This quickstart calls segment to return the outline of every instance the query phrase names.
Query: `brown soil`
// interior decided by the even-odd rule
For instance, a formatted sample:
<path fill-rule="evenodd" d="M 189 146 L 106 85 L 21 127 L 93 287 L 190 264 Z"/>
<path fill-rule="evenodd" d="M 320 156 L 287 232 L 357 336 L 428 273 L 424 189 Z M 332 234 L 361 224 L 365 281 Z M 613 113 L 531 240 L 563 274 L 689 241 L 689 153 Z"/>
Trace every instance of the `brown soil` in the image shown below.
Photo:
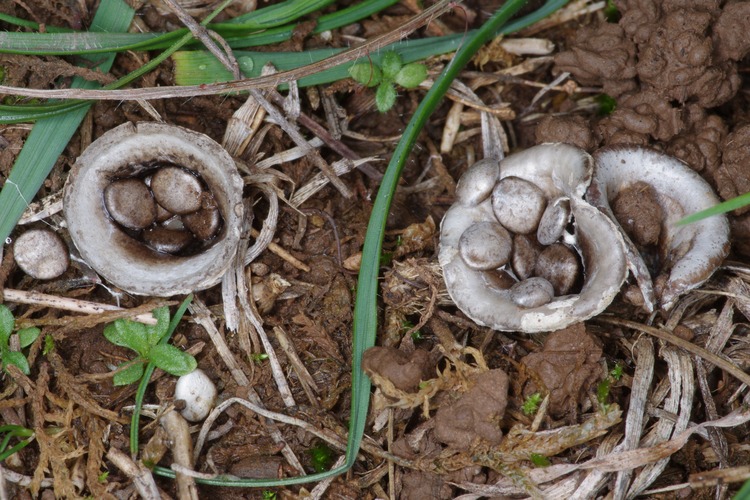
<path fill-rule="evenodd" d="M 750 215 L 745 207 L 731 214 L 733 261 L 699 290 L 687 295 L 673 310 L 650 316 L 627 290 L 608 309 L 609 316 L 547 335 L 502 334 L 477 326 L 456 309 L 446 294 L 436 257 L 439 222 L 453 200 L 457 180 L 482 154 L 480 110 L 447 99 L 430 120 L 408 160 L 388 219 L 380 290 L 383 306 L 376 348 L 366 354 L 364 368 L 375 384 L 365 444 L 351 474 L 334 478 L 324 498 L 452 498 L 470 491 L 488 498 L 535 495 L 539 470 L 529 460 L 547 458 L 555 464 L 577 464 L 609 452 L 631 428 L 623 423 L 627 412 L 642 402 L 645 410 L 628 450 L 668 440 L 675 421 L 707 422 L 744 408 L 747 391 L 735 377 L 664 342 L 647 367 L 640 333 L 605 318 L 662 326 L 748 371 L 749 269 L 742 259 L 750 257 Z M 511 151 L 541 142 L 569 142 L 590 152 L 610 144 L 639 144 L 672 153 L 702 175 L 724 200 L 750 191 L 750 128 L 747 111 L 750 4 L 742 1 L 615 0 L 622 18 L 609 23 L 599 11 L 528 34 L 555 42 L 554 59 L 516 55 L 496 44 L 460 77 L 488 107 L 508 106 L 516 114 L 502 122 Z M 237 333 L 227 330 L 220 285 L 197 293 L 237 364 L 232 372 L 196 313 L 186 315 L 170 343 L 194 353 L 200 366 L 216 384 L 221 399 L 259 399 L 269 410 L 303 420 L 320 434 L 263 418 L 244 406 L 232 406 L 216 421 L 195 465 L 197 472 L 252 478 L 300 475 L 271 434 L 276 430 L 308 474 L 321 465 L 312 458 L 324 435 L 341 444 L 349 421 L 356 270 L 380 176 L 356 169 L 340 178 L 354 195 L 348 199 L 329 184 L 295 209 L 283 203 L 273 242 L 310 269 L 267 249 L 245 270 L 254 300 L 295 404 L 286 405 L 256 332 L 243 321 Z M 20 325 L 42 327 L 42 336 L 29 348 L 30 376 L 12 370 L 0 378 L 0 423 L 27 426 L 37 434 L 34 442 L 2 463 L 3 469 L 26 477 L 28 483 L 0 479 L 0 498 L 123 498 L 135 495 L 132 480 L 106 454 L 116 449 L 129 455 L 130 409 L 134 402 L 136 386 L 114 387 L 110 372 L 133 353 L 108 342 L 101 332 L 118 315 L 88 316 L 7 302 Z M 374 91 L 348 82 L 325 88 L 301 90 L 302 111 L 329 128 L 321 98 L 332 96 L 345 128 L 341 141 L 360 156 L 388 159 L 424 92 L 400 89 L 396 106 L 382 115 L 374 109 Z M 747 427 L 737 424 L 689 438 L 647 490 L 679 486 L 676 492 L 650 493 L 650 498 L 725 497 L 740 485 L 698 484 L 692 475 L 747 464 Z M 62 277 L 45 283 L 25 276 L 13 263 L 12 247 L 6 246 L 0 269 L 0 289 L 35 291 L 147 311 L 180 301 L 131 296 L 113 288 L 77 260 Z M 0 56 L 6 84 L 39 88 L 66 85 L 74 74 L 106 83 L 140 66 L 152 55 L 128 52 L 118 55 L 108 76 L 76 67 L 74 58 Z M 60 192 L 72 164 L 91 141 L 123 122 L 154 120 L 137 102 L 97 102 L 42 187 L 37 199 Z M 159 100 L 151 103 L 165 121 L 201 132 L 220 142 L 244 95 Z M 412 15 L 418 4 L 404 1 L 357 25 L 334 32 L 329 42 L 303 29 L 283 50 L 340 45 L 391 30 Z M 2 3 L 1 12 L 56 26 L 87 28 L 97 1 L 26 0 Z M 659 208 L 647 188 L 633 187 L 614 202 L 616 215 L 639 245 L 650 247 L 660 240 Z M 479 26 L 498 1 L 469 1 L 413 36 L 455 32 Z M 140 422 L 141 457 L 168 468 L 175 460 L 160 426 L 147 414 Z M 279 127 L 270 124 L 239 159 L 249 166 L 296 146 Z M 272 167 L 284 175 L 272 182 L 288 199 L 317 174 L 314 160 L 303 158 Z M 278 488 L 246 489 L 198 485 L 199 497 L 262 498 L 267 490 L 284 499 L 305 495 L 315 484 Z M 31 126 L 0 124 L 0 182 L 4 182 Z M 174 377 L 156 371 L 144 402 L 164 408 L 173 403 Z M 148 3 L 137 13 L 142 29 L 159 31 L 181 27 L 179 20 Z M 144 87 L 173 85 L 172 63 L 168 61 L 136 84 Z M 612 473 L 591 496 L 611 495 L 629 478 Z M 615 112 L 601 116 L 591 97 L 605 92 L 617 101 Z M 246 190 L 257 208 L 253 227 L 259 230 L 268 205 L 253 189 Z M 550 399 L 536 414 L 524 414 L 524 403 L 534 392 Z M 540 488 L 554 488 L 572 477 L 579 485 L 590 471 L 582 470 L 549 481 Z M 175 481 L 156 476 L 156 483 L 165 497 L 178 497 Z M 58 214 L 32 225 L 52 225 L 70 242 Z M 572 74 L 566 83 L 538 92 L 564 70 Z M 342 157 L 325 146 L 320 153 L 330 164 Z M 634 459 L 630 468 L 641 481 L 644 463 Z M 641 395 L 641 370 L 654 370 Z M 597 389 L 606 378 L 606 403 L 597 400 Z M 445 61 L 438 57 L 427 64 L 437 74 Z M 454 141 L 447 141 L 457 116 L 460 123 Z M 608 375 L 616 364 L 622 368 L 622 377 Z M 382 174 L 387 162 L 370 162 Z M 680 379 L 687 396 L 675 392 Z M 333 461 L 344 452 L 332 446 Z M 190 11 L 199 19 L 207 10 Z M 388 457 L 398 462 L 389 472 Z"/>

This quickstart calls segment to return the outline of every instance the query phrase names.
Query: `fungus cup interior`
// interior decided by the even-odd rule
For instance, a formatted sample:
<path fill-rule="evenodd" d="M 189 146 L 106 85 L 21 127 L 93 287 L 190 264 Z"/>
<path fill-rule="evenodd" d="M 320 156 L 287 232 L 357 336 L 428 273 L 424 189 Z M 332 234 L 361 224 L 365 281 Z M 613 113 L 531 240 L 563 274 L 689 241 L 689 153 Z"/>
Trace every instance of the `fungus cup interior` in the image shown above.
<path fill-rule="evenodd" d="M 589 318 L 605 309 L 618 292 L 627 274 L 624 245 L 618 229 L 610 219 L 583 199 L 592 175 L 592 158 L 582 150 L 565 144 L 543 144 L 514 155 L 500 161 L 485 160 L 470 168 L 458 183 L 456 202 L 447 212 L 442 222 L 439 259 L 450 296 L 462 311 L 479 324 L 503 331 L 521 331 L 529 333 L 555 330 Z M 511 300 L 509 291 L 497 285 L 496 271 L 485 272 L 469 268 L 458 253 L 459 239 L 466 229 L 479 222 L 495 219 L 489 194 L 497 181 L 506 176 L 516 176 L 531 182 L 543 190 L 548 200 L 564 197 L 570 198 L 574 232 L 564 236 L 565 242 L 574 247 L 581 257 L 584 269 L 583 284 L 579 293 L 554 297 L 549 303 L 535 307 L 521 307 Z"/>
<path fill-rule="evenodd" d="M 640 251 L 619 225 L 627 248 L 628 264 L 637 280 L 648 308 L 653 309 L 657 302 L 663 309 L 670 309 L 680 295 L 698 286 L 710 277 L 729 253 L 729 225 L 725 215 L 719 215 L 691 224 L 680 226 L 675 223 L 688 214 L 709 208 L 720 202 L 710 185 L 686 165 L 676 158 L 647 148 L 631 146 L 612 146 L 595 152 L 596 172 L 587 195 L 589 201 L 616 221 L 611 205 L 620 192 L 640 182 L 652 187 L 663 214 L 660 237 L 658 243 L 658 266 L 655 277 L 651 275 Z M 654 291 L 654 282 L 661 284 Z"/>
<path fill-rule="evenodd" d="M 242 192 L 243 183 L 232 159 L 220 145 L 205 135 L 180 127 L 157 123 L 125 123 L 101 136 L 79 157 L 66 183 L 64 194 L 64 212 L 72 240 L 86 262 L 102 276 L 117 286 L 131 293 L 155 296 L 166 296 L 185 293 L 206 288 L 218 283 L 236 253 L 243 215 Z M 155 162 L 171 163 L 195 172 L 211 190 L 224 220 L 223 227 L 212 242 L 195 255 L 179 256 L 156 252 L 128 234 L 110 218 L 103 201 L 103 191 L 114 179 L 145 175 Z"/>

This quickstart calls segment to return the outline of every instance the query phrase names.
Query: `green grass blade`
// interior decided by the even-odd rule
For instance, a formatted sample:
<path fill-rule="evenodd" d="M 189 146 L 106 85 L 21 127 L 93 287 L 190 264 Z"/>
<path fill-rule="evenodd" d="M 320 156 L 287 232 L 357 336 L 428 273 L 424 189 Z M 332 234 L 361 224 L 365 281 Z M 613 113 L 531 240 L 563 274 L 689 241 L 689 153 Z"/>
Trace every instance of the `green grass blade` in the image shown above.
<path fill-rule="evenodd" d="M 153 50 L 167 48 L 190 32 L 185 28 L 166 33 L 106 33 L 61 31 L 48 28 L 46 33 L 0 32 L 0 53 L 7 53 L 27 55 L 66 55 L 117 52 L 128 50 Z M 296 25 L 283 26 L 329 4 L 333 0 L 290 0 L 282 4 L 268 6 L 228 22 L 212 24 L 208 26 L 224 37 L 232 48 L 259 46 L 289 40 Z M 398 0 L 368 0 L 321 17 L 314 32 L 318 33 L 346 25 L 366 17 L 396 2 Z M 39 29 L 36 23 L 24 22 L 24 26 Z"/>
<path fill-rule="evenodd" d="M 324 49 L 310 50 L 303 53 L 293 52 L 266 52 L 234 51 L 243 74 L 246 78 L 259 77 L 264 64 L 271 62 L 280 71 L 293 69 L 322 60 L 344 50 L 343 49 Z M 182 51 L 174 54 L 175 70 L 175 82 L 179 85 L 195 85 L 228 81 L 232 80 L 232 74 L 228 71 L 207 51 Z M 462 34 L 415 40 L 405 40 L 386 47 L 376 53 L 371 54 L 370 60 L 375 64 L 380 64 L 382 55 L 386 52 L 392 50 L 400 54 L 404 63 L 419 61 L 431 56 L 454 52 L 465 38 Z M 297 81 L 301 87 L 328 83 L 349 77 L 348 68 L 356 62 L 313 74 Z"/>
<path fill-rule="evenodd" d="M 35 195 L 80 124 L 88 110 L 90 103 L 64 115 L 47 118 L 37 121 L 27 139 L 0 193 L 0 242 L 4 242 L 10 234 L 27 205 Z M 122 32 L 127 30 L 135 12 L 122 0 L 102 0 L 94 18 L 92 28 L 112 32 Z M 72 82 L 72 87 L 83 88 L 94 88 L 98 85 L 77 77 Z M 114 59 L 114 54 L 107 56 L 104 62 L 96 67 L 103 72 L 108 72 Z"/>
<path fill-rule="evenodd" d="M 286 0 L 286 1 L 242 15 L 223 23 L 225 25 L 236 25 L 244 29 L 250 28 L 257 29 L 265 29 L 278 26 L 289 23 L 303 16 L 321 9 L 331 4 L 335 0 Z"/>
<path fill-rule="evenodd" d="M 683 218 L 676 223 L 676 225 L 684 225 L 700 221 L 709 217 L 726 213 L 750 205 L 750 193 L 746 193 L 723 202 L 702 211 L 694 213 Z"/>

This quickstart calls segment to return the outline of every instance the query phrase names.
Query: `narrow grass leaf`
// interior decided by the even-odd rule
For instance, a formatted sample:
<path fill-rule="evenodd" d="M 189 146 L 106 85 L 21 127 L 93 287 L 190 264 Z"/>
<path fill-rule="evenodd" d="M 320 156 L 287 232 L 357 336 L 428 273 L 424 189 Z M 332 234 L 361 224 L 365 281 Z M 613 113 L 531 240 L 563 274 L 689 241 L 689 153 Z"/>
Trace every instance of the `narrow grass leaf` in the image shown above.
<path fill-rule="evenodd" d="M 709 217 L 726 213 L 750 205 L 750 193 L 746 193 L 709 208 L 692 214 L 685 217 L 677 222 L 676 225 L 684 225 L 700 221 Z"/>

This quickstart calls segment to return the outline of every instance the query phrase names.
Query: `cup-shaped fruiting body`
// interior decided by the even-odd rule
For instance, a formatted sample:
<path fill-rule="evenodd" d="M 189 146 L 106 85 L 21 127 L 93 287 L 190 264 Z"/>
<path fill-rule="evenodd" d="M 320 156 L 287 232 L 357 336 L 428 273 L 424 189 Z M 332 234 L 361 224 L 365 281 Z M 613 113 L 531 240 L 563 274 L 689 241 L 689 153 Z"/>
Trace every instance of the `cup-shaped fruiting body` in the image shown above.
<path fill-rule="evenodd" d="M 230 155 L 217 143 L 205 135 L 181 127 L 158 123 L 126 123 L 102 135 L 87 148 L 74 165 L 64 190 L 64 212 L 71 238 L 84 260 L 107 280 L 130 293 L 154 296 L 170 296 L 207 288 L 216 284 L 229 266 L 238 246 L 243 212 L 242 194 L 243 182 Z M 178 185 L 186 187 L 176 199 L 172 199 Z M 174 220 L 181 218 L 197 220 Z"/>
<path fill-rule="evenodd" d="M 592 317 L 606 308 L 617 294 L 626 276 L 627 270 L 624 245 L 618 229 L 610 219 L 583 199 L 592 175 L 592 158 L 582 150 L 565 144 L 542 144 L 499 161 L 486 159 L 476 163 L 461 178 L 456 189 L 456 201 L 446 214 L 441 225 L 439 260 L 450 297 L 462 311 L 479 324 L 503 331 L 521 331 L 529 333 L 555 330 Z M 486 259 L 484 267 L 466 260 L 466 255 L 475 255 L 466 245 L 484 231 L 499 240 L 512 242 L 511 255 L 504 259 Z M 550 244 L 544 258 L 568 273 L 563 281 L 558 276 L 541 276 L 536 268 L 545 249 L 536 239 L 541 225 L 544 240 Z M 499 198 L 506 192 L 512 197 L 529 197 L 509 204 Z M 497 237 L 496 224 L 505 227 L 511 238 Z M 505 217 L 517 217 L 534 219 L 508 222 Z M 504 278 L 515 275 L 514 269 L 524 276 L 514 276 L 515 285 Z M 511 190 L 502 179 L 513 178 Z M 528 208 L 514 211 L 515 203 Z"/>
<path fill-rule="evenodd" d="M 643 212 L 655 203 L 647 204 L 648 198 L 655 198 L 656 209 L 648 212 L 660 214 L 661 218 L 651 230 L 645 228 L 631 238 L 623 229 L 629 266 L 641 289 L 646 307 L 652 311 L 657 304 L 664 309 L 671 309 L 679 296 L 705 282 L 720 265 L 729 253 L 729 225 L 725 215 L 716 215 L 695 223 L 679 226 L 675 223 L 685 216 L 714 206 L 720 201 L 708 183 L 678 159 L 650 149 L 636 146 L 612 146 L 595 152 L 596 171 L 587 195 L 588 201 L 617 221 L 612 209 L 619 197 L 635 186 L 639 186 L 634 209 L 636 213 Z M 642 246 L 649 243 L 658 260 L 657 275 L 652 277 L 634 240 Z M 619 221 L 620 226 L 627 225 L 630 221 Z"/>

